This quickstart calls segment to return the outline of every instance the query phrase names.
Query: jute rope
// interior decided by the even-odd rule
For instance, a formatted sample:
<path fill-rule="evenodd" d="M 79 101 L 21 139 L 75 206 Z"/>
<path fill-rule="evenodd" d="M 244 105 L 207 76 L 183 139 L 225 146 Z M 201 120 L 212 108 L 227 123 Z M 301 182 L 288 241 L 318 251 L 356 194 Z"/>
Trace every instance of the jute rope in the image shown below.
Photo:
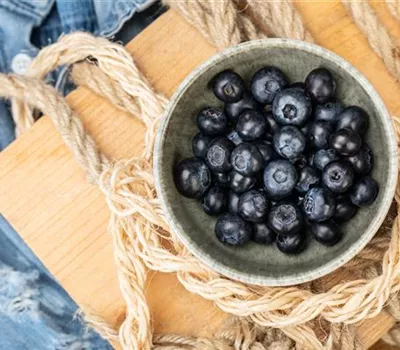
<path fill-rule="evenodd" d="M 128 53 L 120 46 L 86 34 L 79 33 L 67 36 L 42 51 L 28 73 L 30 77 L 41 78 L 60 64 L 80 63 L 72 70 L 75 79 L 108 98 L 120 108 L 130 112 L 143 121 L 147 128 L 144 157 L 111 163 L 95 147 L 94 143 L 63 99 L 52 89 L 34 79 L 0 75 L 0 96 L 16 99 L 15 110 L 26 113 L 22 120 L 29 120 L 30 106 L 39 109 L 51 117 L 68 145 L 94 181 L 98 183 L 105 196 L 111 211 L 110 231 L 112 235 L 120 285 L 127 307 L 126 319 L 117 332 L 101 320 L 92 318 L 92 323 L 110 340 L 118 340 L 124 349 L 250 349 L 254 350 L 279 349 L 287 350 L 293 348 L 292 338 L 300 348 L 329 349 L 362 349 L 356 336 L 354 323 L 375 316 L 388 304 L 394 314 L 400 313 L 395 301 L 399 289 L 400 255 L 400 241 L 398 209 L 392 224 L 390 244 L 386 229 L 371 241 L 370 245 L 349 265 L 381 261 L 380 267 L 368 269 L 367 276 L 340 283 L 329 290 L 324 289 L 323 279 L 303 286 L 276 288 L 253 286 L 231 280 L 207 268 L 188 252 L 167 225 L 155 190 L 151 159 L 155 130 L 166 102 L 165 98 L 155 93 L 147 81 L 140 73 Z M 152 338 L 149 311 L 143 290 L 148 269 L 175 273 L 186 289 L 214 302 L 223 310 L 240 318 L 224 332 L 230 337 L 216 337 L 212 340 L 168 335 Z M 235 21 L 246 24 L 252 21 L 242 12 L 238 13 L 230 2 L 221 2 L 219 6 L 207 1 L 201 6 L 195 1 L 200 13 L 192 23 L 207 23 L 199 29 L 209 34 L 210 40 L 221 45 L 229 45 L 246 39 L 250 33 L 262 33 L 259 29 L 249 30 L 230 28 Z M 215 40 L 220 34 L 216 28 L 223 30 L 207 18 L 225 19 L 230 18 L 227 22 L 230 29 L 223 34 L 221 40 Z M 180 1 L 178 11 L 192 17 L 189 1 Z M 269 343 L 260 340 L 261 335 L 271 339 Z M 317 321 L 329 321 L 328 325 L 323 327 Z M 394 199 L 400 201 L 400 187 Z M 398 134 L 400 122 L 394 119 Z M 169 241 L 168 249 L 163 244 L 163 240 Z M 318 335 L 321 329 L 327 336 Z M 273 332 L 269 327 L 281 329 Z M 275 342 L 279 347 L 272 347 Z"/>
<path fill-rule="evenodd" d="M 397 19 L 400 20 L 400 0 L 386 0 L 386 2 L 392 15 Z"/>
<path fill-rule="evenodd" d="M 352 1 L 342 0 L 343 4 L 353 18 L 355 22 L 360 29 L 366 36 L 370 45 L 373 49 L 383 60 L 391 74 L 393 74 L 398 79 L 400 79 L 400 49 L 396 40 L 392 38 L 384 26 L 377 17 L 374 11 L 367 1 Z M 394 7 L 390 7 L 393 13 L 398 15 L 398 8 Z"/>
<path fill-rule="evenodd" d="M 247 3 L 249 12 L 251 16 L 264 30 L 270 36 L 289 38 L 311 42 L 315 42 L 312 36 L 304 26 L 300 15 L 290 0 L 272 1 L 268 1 L 248 0 Z"/>
<path fill-rule="evenodd" d="M 226 0 L 221 0 L 217 1 L 213 0 L 165 0 L 164 3 L 168 5 L 173 9 L 177 11 L 191 23 L 195 28 L 199 30 L 208 41 L 219 48 L 225 48 L 248 40 L 261 39 L 266 37 L 247 16 L 244 11 L 238 11 L 238 1 Z"/>

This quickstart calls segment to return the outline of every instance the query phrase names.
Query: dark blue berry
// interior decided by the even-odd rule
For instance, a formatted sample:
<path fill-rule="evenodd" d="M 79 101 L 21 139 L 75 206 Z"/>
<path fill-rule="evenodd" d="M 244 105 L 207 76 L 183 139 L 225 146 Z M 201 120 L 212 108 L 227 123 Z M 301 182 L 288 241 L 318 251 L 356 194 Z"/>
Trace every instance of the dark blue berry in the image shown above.
<path fill-rule="evenodd" d="M 230 185 L 230 174 L 228 173 L 218 173 L 214 172 L 213 174 L 212 172 L 212 178 L 215 183 L 220 186 L 225 187 L 229 187 Z"/>
<path fill-rule="evenodd" d="M 317 149 L 325 149 L 329 147 L 329 138 L 333 130 L 332 125 L 326 121 L 320 120 L 312 123 L 309 128 L 307 137 L 309 142 L 310 146 Z"/>
<path fill-rule="evenodd" d="M 350 189 L 353 184 L 354 172 L 351 166 L 347 163 L 339 161 L 335 161 L 330 163 L 324 168 L 322 176 L 322 181 L 325 186 L 331 191 L 335 193 L 343 193 Z"/>
<path fill-rule="evenodd" d="M 228 206 L 229 212 L 233 214 L 237 214 L 238 212 L 238 206 L 240 195 L 232 190 L 230 192 L 229 190 L 228 201 Z"/>
<path fill-rule="evenodd" d="M 368 206 L 372 204 L 378 196 L 379 190 L 379 186 L 375 180 L 368 176 L 362 178 L 355 184 L 350 192 L 349 197 L 352 203 L 360 207 Z"/>
<path fill-rule="evenodd" d="M 264 193 L 260 191 L 252 189 L 246 192 L 241 195 L 239 200 L 238 207 L 238 212 L 243 219 L 250 222 L 260 222 L 264 220 L 267 216 L 268 210 L 268 201 Z"/>
<path fill-rule="evenodd" d="M 237 122 L 236 126 L 236 130 L 241 138 L 245 141 L 250 141 L 260 139 L 265 134 L 267 130 L 267 126 L 265 118 L 261 113 L 255 110 L 247 110 L 240 115 Z"/>
<path fill-rule="evenodd" d="M 230 174 L 230 188 L 234 191 L 238 193 L 242 193 L 254 187 L 256 183 L 256 178 L 254 177 L 246 177 L 234 171 L 233 170 Z"/>
<path fill-rule="evenodd" d="M 296 191 L 301 194 L 304 194 L 310 190 L 310 188 L 318 186 L 318 185 L 320 181 L 320 176 L 317 170 L 309 166 L 304 166 L 299 172 L 299 178 L 297 183 L 295 187 Z"/>
<path fill-rule="evenodd" d="M 295 159 L 304 151 L 306 144 L 306 140 L 304 135 L 299 129 L 294 126 L 284 126 L 274 135 L 273 140 L 273 145 L 276 152 L 282 157 L 288 159 Z"/>
<path fill-rule="evenodd" d="M 312 111 L 312 106 L 310 98 L 300 89 L 296 88 L 288 88 L 277 93 L 272 105 L 272 112 L 277 122 L 282 125 L 291 125 L 300 126 L 304 124 L 308 119 Z"/>
<path fill-rule="evenodd" d="M 205 135 L 200 132 L 195 135 L 195 136 L 192 141 L 192 148 L 193 154 L 197 157 L 202 158 L 206 158 L 208 148 L 213 138 Z"/>
<path fill-rule="evenodd" d="M 222 213 L 226 211 L 227 207 L 228 194 L 226 189 L 219 186 L 212 186 L 206 193 L 203 199 L 203 211 L 209 215 L 217 215 Z"/>
<path fill-rule="evenodd" d="M 314 114 L 315 120 L 321 120 L 326 121 L 332 124 L 332 125 L 336 124 L 339 115 L 342 111 L 344 107 L 343 106 L 339 101 L 334 102 L 332 101 L 333 102 L 328 102 L 324 104 L 316 106 Z"/>
<path fill-rule="evenodd" d="M 317 68 L 310 72 L 306 78 L 305 83 L 307 91 L 316 102 L 320 104 L 324 104 L 332 99 L 336 91 L 336 82 L 330 71 L 324 68 Z"/>
<path fill-rule="evenodd" d="M 240 100 L 246 90 L 245 84 L 242 78 L 236 73 L 231 70 L 226 70 L 219 73 L 213 78 L 211 82 L 215 96 L 224 102 L 229 103 L 236 102 Z"/>
<path fill-rule="evenodd" d="M 270 112 L 266 114 L 265 117 L 266 120 L 268 133 L 269 133 L 272 135 L 279 131 L 280 127 L 280 126 L 275 119 L 271 113 Z"/>
<path fill-rule="evenodd" d="M 204 135 L 214 136 L 223 134 L 227 132 L 228 118 L 221 109 L 214 107 L 206 107 L 201 110 L 197 116 L 196 122 L 199 129 Z"/>
<path fill-rule="evenodd" d="M 302 229 L 304 221 L 301 211 L 298 206 L 293 203 L 287 202 L 279 203 L 273 206 L 270 211 L 268 215 L 268 225 L 276 234 L 281 235 L 293 235 L 297 233 Z"/>
<path fill-rule="evenodd" d="M 252 176 L 259 172 L 264 166 L 264 159 L 262 155 L 258 149 L 255 145 L 246 143 L 242 143 L 233 150 L 231 154 L 231 163 L 234 170 L 240 174 L 244 176 Z"/>
<path fill-rule="evenodd" d="M 237 146 L 238 145 L 242 143 L 243 143 L 243 141 L 240 137 L 238 133 L 235 131 L 231 131 L 227 136 L 227 137 L 233 144 Z"/>
<path fill-rule="evenodd" d="M 272 146 L 268 143 L 264 141 L 260 141 L 256 143 L 255 144 L 255 145 L 262 156 L 264 160 L 265 164 L 271 160 L 274 156 L 274 152 Z"/>
<path fill-rule="evenodd" d="M 246 243 L 250 240 L 252 233 L 252 227 L 250 223 L 248 223 L 238 216 L 233 214 L 228 213 L 221 216 L 218 219 L 215 226 L 215 234 L 219 241 L 226 244 L 234 246 L 242 245 Z"/>
<path fill-rule="evenodd" d="M 263 104 L 271 103 L 275 97 L 276 93 L 283 89 L 288 83 L 288 81 L 284 73 L 279 69 L 275 67 L 271 66 L 267 66 L 260 69 L 253 75 L 251 82 L 251 91 L 255 99 L 259 102 Z"/>
<path fill-rule="evenodd" d="M 267 224 L 268 223 L 262 222 L 260 223 L 254 223 L 253 225 L 253 229 L 252 240 L 257 243 L 260 244 L 271 244 L 276 241 L 276 236 L 275 232 L 271 230 Z"/>
<path fill-rule="evenodd" d="M 213 140 L 210 144 L 209 148 L 207 152 L 207 163 L 210 169 L 214 172 L 226 172 L 231 170 L 232 166 L 230 161 L 230 157 L 232 152 L 235 147 L 231 141 L 224 137 L 220 137 Z"/>
<path fill-rule="evenodd" d="M 197 158 L 187 158 L 178 163 L 174 170 L 174 179 L 177 190 L 184 196 L 188 198 L 201 198 L 210 186 L 211 184 L 211 174 L 208 168 L 203 161 Z"/>
<path fill-rule="evenodd" d="M 318 223 L 313 223 L 311 226 L 311 233 L 314 239 L 320 243 L 327 246 L 332 246 L 339 242 L 342 238 L 343 234 L 339 226 L 332 220 L 329 220 L 324 222 Z"/>
<path fill-rule="evenodd" d="M 365 175 L 369 174 L 372 169 L 373 163 L 373 154 L 371 148 L 365 143 L 361 147 L 359 151 L 359 152 L 352 156 L 346 158 L 347 161 L 351 164 L 353 168 L 356 173 L 361 175 Z"/>
<path fill-rule="evenodd" d="M 230 119 L 232 123 L 236 124 L 239 117 L 243 112 L 250 109 L 251 110 L 257 110 L 262 109 L 260 105 L 249 93 L 245 92 L 240 100 L 236 102 L 230 103 L 225 104 L 225 112 L 226 114 Z"/>
<path fill-rule="evenodd" d="M 348 197 L 344 196 L 336 199 L 336 204 L 335 213 L 332 219 L 339 223 L 347 221 L 354 217 L 357 211 L 357 207 L 353 204 L 351 202 Z"/>
<path fill-rule="evenodd" d="M 348 128 L 352 130 L 362 136 L 364 135 L 367 130 L 369 126 L 369 118 L 367 112 L 361 108 L 357 106 L 349 106 L 340 113 L 337 118 L 337 124 L 336 126 L 337 130 Z"/>
<path fill-rule="evenodd" d="M 318 187 L 316 187 L 311 189 L 307 192 L 303 201 L 303 209 L 305 214 L 310 221 L 314 221 L 319 222 L 325 221 L 329 219 L 334 215 L 336 203 L 333 194 L 328 190 Z"/>
<path fill-rule="evenodd" d="M 311 160 L 311 164 L 310 165 L 316 168 L 321 171 L 325 168 L 325 166 L 332 162 L 339 159 L 337 155 L 333 149 L 321 149 L 323 150 L 318 150 L 313 156 Z"/>
<path fill-rule="evenodd" d="M 277 199 L 283 198 L 290 195 L 295 186 L 297 182 L 298 178 L 297 172 L 293 164 L 286 160 L 277 160 L 275 161 L 271 161 L 266 167 L 264 171 L 264 178 L 263 176 L 265 190 L 268 196 L 272 198 Z"/>
<path fill-rule="evenodd" d="M 304 250 L 306 246 L 306 237 L 304 232 L 300 230 L 297 234 L 291 235 L 278 235 L 276 243 L 278 249 L 282 252 L 286 254 L 298 254 Z"/>
<path fill-rule="evenodd" d="M 351 129 L 347 128 L 348 129 L 341 129 L 332 134 L 329 139 L 329 144 L 332 149 L 334 149 L 337 154 L 344 156 L 351 156 L 356 154 L 360 150 L 362 142 L 360 135 L 356 132 Z"/>

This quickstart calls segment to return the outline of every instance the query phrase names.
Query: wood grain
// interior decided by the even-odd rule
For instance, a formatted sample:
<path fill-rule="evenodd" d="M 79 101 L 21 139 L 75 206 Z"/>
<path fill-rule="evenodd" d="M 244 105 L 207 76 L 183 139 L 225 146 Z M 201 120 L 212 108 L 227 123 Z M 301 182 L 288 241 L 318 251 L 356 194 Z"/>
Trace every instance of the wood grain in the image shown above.
<path fill-rule="evenodd" d="M 0 154 L 0 212 L 5 216 L 78 304 L 89 309 L 116 326 L 124 319 L 124 303 L 118 288 L 113 259 L 111 240 L 107 230 L 109 214 L 103 197 L 96 186 L 87 184 L 86 179 L 58 134 L 49 118 L 43 117 L 32 129 L 23 135 L 5 151 Z M 193 68 L 217 51 L 202 38 L 198 32 L 173 11 L 168 11 L 131 42 L 127 46 L 139 67 L 158 91 L 170 96 L 182 80 Z M 389 75 L 383 63 L 370 49 L 366 40 L 352 22 L 338 1 L 324 2 L 297 2 L 296 6 L 302 14 L 305 22 L 319 44 L 341 55 L 366 75 L 379 92 L 392 113 L 400 113 L 400 87 L 393 77 Z M 221 326 L 227 316 L 209 302 L 184 290 L 172 274 L 153 273 L 149 279 L 147 294 L 152 312 L 155 331 L 208 336 Z M 144 127 L 130 116 L 114 108 L 106 101 L 82 87 L 68 96 L 68 101 L 81 117 L 85 125 L 103 151 L 115 159 L 126 158 L 140 153 Z M 365 345 L 370 346 L 380 338 L 393 324 L 393 320 L 385 313 L 374 319 L 363 322 L 358 329 Z M 389 16 L 383 4 L 373 4 L 382 18 Z M 387 22 L 394 35 L 400 34 L 391 17 Z M 350 276 L 336 275 L 334 279 L 343 280 Z"/>

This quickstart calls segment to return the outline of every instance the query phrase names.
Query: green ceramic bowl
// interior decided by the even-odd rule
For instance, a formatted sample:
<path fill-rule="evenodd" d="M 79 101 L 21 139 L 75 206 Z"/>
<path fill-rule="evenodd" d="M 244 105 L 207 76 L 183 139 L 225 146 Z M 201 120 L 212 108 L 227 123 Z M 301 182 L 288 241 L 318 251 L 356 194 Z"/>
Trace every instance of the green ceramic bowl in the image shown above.
<path fill-rule="evenodd" d="M 253 284 L 274 286 L 293 285 L 313 280 L 329 273 L 344 264 L 358 253 L 376 233 L 388 211 L 394 194 L 397 178 L 397 143 L 389 114 L 378 94 L 364 76 L 343 59 L 321 47 L 297 41 L 281 39 L 270 39 L 259 41 L 254 41 L 231 48 L 217 54 L 196 69 L 183 81 L 170 102 L 158 131 L 154 159 L 157 192 L 161 201 L 164 213 L 169 224 L 190 251 L 205 264 L 224 275 L 234 279 Z M 191 147 L 191 139 L 197 132 L 195 121 L 198 110 L 206 105 L 223 106 L 206 85 L 216 73 L 231 67 L 248 81 L 256 70 L 265 65 L 274 65 L 282 69 L 288 76 L 292 82 L 303 81 L 310 70 L 322 66 L 328 68 L 336 78 L 339 98 L 347 105 L 354 104 L 362 107 L 370 114 L 370 126 L 366 139 L 373 149 L 375 164 L 372 175 L 380 185 L 379 196 L 372 206 L 361 209 L 353 219 L 343 226 L 344 234 L 342 241 L 333 247 L 325 247 L 313 240 L 302 254 L 295 256 L 288 256 L 282 253 L 274 246 L 264 246 L 250 243 L 242 247 L 229 247 L 219 242 L 214 233 L 215 218 L 206 215 L 197 201 L 185 198 L 177 192 L 173 179 L 173 166 L 181 159 L 192 156 Z"/>

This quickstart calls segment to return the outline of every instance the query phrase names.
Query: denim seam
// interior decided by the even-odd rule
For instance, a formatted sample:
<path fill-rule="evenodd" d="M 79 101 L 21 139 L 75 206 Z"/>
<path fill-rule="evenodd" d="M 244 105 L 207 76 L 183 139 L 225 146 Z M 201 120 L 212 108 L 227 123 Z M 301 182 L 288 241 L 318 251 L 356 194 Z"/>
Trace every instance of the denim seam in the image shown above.
<path fill-rule="evenodd" d="M 29 6 L 25 3 L 19 3 L 18 1 L 10 0 L 2 1 L 0 0 L 0 8 L 3 8 L 12 12 L 16 12 L 22 15 L 35 20 L 36 21 L 35 25 L 39 25 L 41 21 L 45 18 L 50 11 L 54 3 L 54 0 L 50 0 L 48 4 L 47 8 L 42 11 L 36 11 L 34 6 Z"/>
<path fill-rule="evenodd" d="M 133 7 L 128 11 L 123 14 L 115 13 L 116 12 L 115 10 L 114 14 L 119 20 L 114 22 L 118 24 L 112 28 L 104 30 L 103 32 L 100 32 L 100 35 L 107 37 L 111 37 L 117 33 L 123 26 L 137 11 L 137 7 Z"/>

